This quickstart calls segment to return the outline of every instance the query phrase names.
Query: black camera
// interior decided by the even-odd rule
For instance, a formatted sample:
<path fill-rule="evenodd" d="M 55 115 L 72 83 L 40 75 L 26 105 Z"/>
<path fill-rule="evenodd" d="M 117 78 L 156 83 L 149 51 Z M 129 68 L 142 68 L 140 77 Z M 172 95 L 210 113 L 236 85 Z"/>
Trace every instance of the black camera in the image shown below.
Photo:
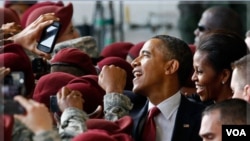
<path fill-rule="evenodd" d="M 38 79 L 42 76 L 49 73 L 50 71 L 50 65 L 47 61 L 42 58 L 37 57 L 39 58 L 34 58 L 32 61 L 32 69 L 36 79 Z"/>
<path fill-rule="evenodd" d="M 51 95 L 50 98 L 50 111 L 54 113 L 60 112 L 60 110 L 58 104 L 56 95 Z"/>
<path fill-rule="evenodd" d="M 24 73 L 20 71 L 14 71 L 4 77 L 3 83 L 1 83 L 1 97 L 3 97 L 1 101 L 2 104 L 3 102 L 3 110 L 4 114 L 23 114 L 25 113 L 25 109 L 17 102 L 13 100 L 14 96 L 19 95 L 25 95 L 26 92 L 25 85 Z"/>

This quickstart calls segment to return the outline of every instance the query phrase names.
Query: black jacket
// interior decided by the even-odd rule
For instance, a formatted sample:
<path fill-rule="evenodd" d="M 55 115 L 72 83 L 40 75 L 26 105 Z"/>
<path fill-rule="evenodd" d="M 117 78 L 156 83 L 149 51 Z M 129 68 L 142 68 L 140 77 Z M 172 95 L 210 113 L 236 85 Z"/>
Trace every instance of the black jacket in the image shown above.
<path fill-rule="evenodd" d="M 199 135 L 199 131 L 201 122 L 201 114 L 205 107 L 206 106 L 191 101 L 186 98 L 185 96 L 181 95 L 181 100 L 180 105 L 177 112 L 174 128 L 172 137 L 171 141 L 202 141 L 202 140 Z M 141 133 L 142 129 L 141 129 L 144 123 L 147 114 L 148 104 L 148 100 L 141 110 L 136 111 L 132 111 L 131 114 L 132 117 L 134 122 L 133 126 L 132 135 L 135 140 L 136 141 L 141 141 Z"/>

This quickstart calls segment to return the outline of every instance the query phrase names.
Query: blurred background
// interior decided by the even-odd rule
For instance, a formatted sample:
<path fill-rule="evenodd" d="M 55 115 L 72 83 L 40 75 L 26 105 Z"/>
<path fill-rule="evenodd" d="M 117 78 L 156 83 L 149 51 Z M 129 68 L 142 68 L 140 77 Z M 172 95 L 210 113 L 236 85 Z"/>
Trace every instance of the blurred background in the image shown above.
<path fill-rule="evenodd" d="M 174 36 L 180 36 L 176 25 L 179 15 L 178 9 L 177 7 L 178 1 L 135 1 L 107 1 L 70 1 L 73 3 L 74 7 L 73 21 L 77 28 L 81 29 L 83 35 L 87 33 L 88 35 L 88 30 L 86 30 L 88 26 L 92 26 L 95 28 L 100 28 L 104 27 L 106 39 L 105 44 L 115 41 L 129 41 L 135 43 L 140 41 L 145 40 L 157 34 L 170 34 Z M 64 3 L 69 2 L 68 0 Z M 107 39 L 112 38 L 114 39 Z"/>
<path fill-rule="evenodd" d="M 112 1 L 104 0 L 99 1 L 95 0 L 62 0 L 65 4 L 72 2 L 74 7 L 73 20 L 75 26 L 83 37 L 84 36 L 89 35 L 97 37 L 99 43 L 102 46 L 118 41 L 128 41 L 134 43 L 146 40 L 151 37 L 157 34 L 167 34 L 181 38 L 188 43 L 193 43 L 194 36 L 193 32 L 197 26 L 197 24 L 203 11 L 210 6 L 215 5 L 224 5 L 232 8 L 240 13 L 245 24 L 245 30 L 250 29 L 250 1 L 198 1 L 162 0 L 125 0 L 121 1 L 115 0 Z M 0 1 L 0 4 L 3 5 L 4 1 Z M 41 2 L 46 0 L 37 0 Z M 54 2 L 59 0 L 50 0 Z"/>

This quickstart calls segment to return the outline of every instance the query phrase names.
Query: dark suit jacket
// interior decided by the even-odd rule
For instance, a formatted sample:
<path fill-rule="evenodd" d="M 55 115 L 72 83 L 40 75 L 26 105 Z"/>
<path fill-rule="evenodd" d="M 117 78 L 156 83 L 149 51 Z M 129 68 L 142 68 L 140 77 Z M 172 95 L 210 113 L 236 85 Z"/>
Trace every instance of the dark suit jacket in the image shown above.
<path fill-rule="evenodd" d="M 199 132 L 201 121 L 201 114 L 205 107 L 205 106 L 200 104 L 189 101 L 186 97 L 182 95 L 180 105 L 177 112 L 173 133 L 171 141 L 199 141 L 203 140 L 199 137 Z M 144 124 L 146 115 L 147 115 L 148 101 L 147 102 L 143 108 L 139 111 L 138 110 L 136 115 L 136 111 L 132 111 L 131 115 L 134 121 L 132 135 L 135 140 L 136 141 L 141 141 L 141 138 L 140 138 L 143 125 Z"/>

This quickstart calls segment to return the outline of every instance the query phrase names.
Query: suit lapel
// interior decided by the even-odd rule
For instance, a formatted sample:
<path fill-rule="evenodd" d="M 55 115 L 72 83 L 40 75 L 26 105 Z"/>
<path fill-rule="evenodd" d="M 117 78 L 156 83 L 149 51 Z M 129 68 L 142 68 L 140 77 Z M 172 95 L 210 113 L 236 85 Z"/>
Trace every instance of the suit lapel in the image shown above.
<path fill-rule="evenodd" d="M 189 101 L 182 95 L 181 100 L 180 106 L 179 106 L 176 119 L 173 133 L 171 141 L 177 141 L 186 140 L 190 140 L 191 136 L 195 129 L 194 128 L 199 120 L 197 120 L 197 112 L 201 113 L 200 107 L 199 109 L 197 106 L 198 105 L 194 105 Z M 198 136 L 198 131 L 196 132 L 197 136 Z M 181 133 L 181 137 L 180 135 Z"/>
<path fill-rule="evenodd" d="M 132 135 L 134 138 L 134 139 L 139 141 L 140 139 L 140 137 L 142 129 L 143 124 L 145 120 L 146 114 L 147 116 L 148 106 L 148 101 L 147 101 L 143 108 L 139 111 L 137 112 L 139 113 L 134 116 L 133 117 L 134 124 L 133 128 Z"/>

